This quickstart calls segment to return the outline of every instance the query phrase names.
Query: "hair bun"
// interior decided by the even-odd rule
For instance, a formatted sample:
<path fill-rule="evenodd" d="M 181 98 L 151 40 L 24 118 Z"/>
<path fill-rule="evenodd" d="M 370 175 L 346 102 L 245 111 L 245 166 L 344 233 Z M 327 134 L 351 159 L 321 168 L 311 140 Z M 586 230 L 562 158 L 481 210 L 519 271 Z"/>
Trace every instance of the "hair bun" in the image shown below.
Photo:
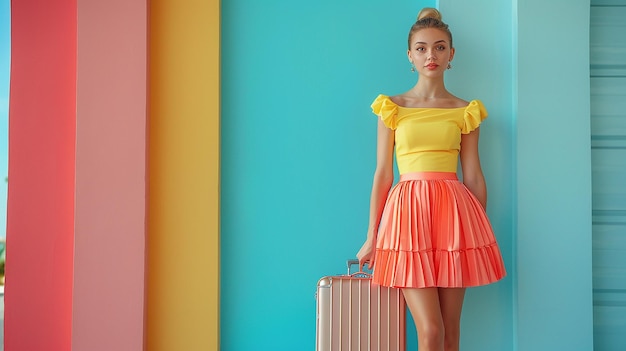
<path fill-rule="evenodd" d="M 440 21 L 442 20 L 442 16 L 440 12 L 437 9 L 433 8 L 423 8 L 419 13 L 417 17 L 418 21 L 423 19 L 426 18 L 433 18 Z"/>

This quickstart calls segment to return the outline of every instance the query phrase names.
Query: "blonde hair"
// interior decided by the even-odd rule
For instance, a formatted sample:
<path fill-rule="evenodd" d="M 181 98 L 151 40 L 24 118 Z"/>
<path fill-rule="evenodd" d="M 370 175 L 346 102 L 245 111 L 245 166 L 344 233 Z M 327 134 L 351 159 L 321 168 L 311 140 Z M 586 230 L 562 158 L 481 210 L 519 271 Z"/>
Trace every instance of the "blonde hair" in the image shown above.
<path fill-rule="evenodd" d="M 417 17 L 417 21 L 413 24 L 409 32 L 408 41 L 408 48 L 411 49 L 411 37 L 417 32 L 422 29 L 429 28 L 435 28 L 439 29 L 443 31 L 449 36 L 450 42 L 450 47 L 453 47 L 452 42 L 452 35 L 449 29 L 447 24 L 442 21 L 442 15 L 437 9 L 433 8 L 423 8 L 419 13 Z"/>

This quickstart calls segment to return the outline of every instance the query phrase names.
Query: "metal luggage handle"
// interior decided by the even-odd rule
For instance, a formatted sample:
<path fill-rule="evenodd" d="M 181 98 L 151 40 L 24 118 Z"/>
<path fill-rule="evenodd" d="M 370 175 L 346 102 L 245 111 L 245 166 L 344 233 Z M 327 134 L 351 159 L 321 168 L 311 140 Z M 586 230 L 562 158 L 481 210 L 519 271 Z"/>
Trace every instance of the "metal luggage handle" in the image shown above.
<path fill-rule="evenodd" d="M 358 277 L 371 278 L 372 274 L 364 271 L 365 270 L 361 270 L 360 264 L 358 259 L 351 259 L 347 260 L 347 271 L 349 276 Z M 355 265 L 359 266 L 359 271 L 355 272 L 356 273 L 351 273 L 351 268 L 354 264 Z"/>

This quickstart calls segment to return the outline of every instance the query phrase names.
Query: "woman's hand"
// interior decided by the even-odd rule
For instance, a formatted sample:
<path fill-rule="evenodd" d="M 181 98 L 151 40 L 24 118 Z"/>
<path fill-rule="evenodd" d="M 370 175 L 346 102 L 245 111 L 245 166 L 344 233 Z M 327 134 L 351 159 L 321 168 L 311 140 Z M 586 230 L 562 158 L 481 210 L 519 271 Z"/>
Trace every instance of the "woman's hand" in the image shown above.
<path fill-rule="evenodd" d="M 361 272 L 366 262 L 368 264 L 368 269 L 372 269 L 374 264 L 375 254 L 375 248 L 374 241 L 369 235 L 365 242 L 357 254 L 357 258 L 359 261 L 359 268 Z"/>

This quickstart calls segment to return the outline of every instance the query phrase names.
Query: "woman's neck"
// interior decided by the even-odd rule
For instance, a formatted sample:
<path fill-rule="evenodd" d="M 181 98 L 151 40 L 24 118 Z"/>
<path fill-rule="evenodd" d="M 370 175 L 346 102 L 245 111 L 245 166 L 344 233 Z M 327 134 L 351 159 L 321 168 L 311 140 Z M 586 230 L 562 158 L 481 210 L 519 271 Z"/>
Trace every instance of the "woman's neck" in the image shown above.
<path fill-rule="evenodd" d="M 434 79 L 420 78 L 416 84 L 408 93 L 416 97 L 426 99 L 430 99 L 445 98 L 450 97 L 451 94 L 447 91 L 444 84 L 443 79 Z"/>

